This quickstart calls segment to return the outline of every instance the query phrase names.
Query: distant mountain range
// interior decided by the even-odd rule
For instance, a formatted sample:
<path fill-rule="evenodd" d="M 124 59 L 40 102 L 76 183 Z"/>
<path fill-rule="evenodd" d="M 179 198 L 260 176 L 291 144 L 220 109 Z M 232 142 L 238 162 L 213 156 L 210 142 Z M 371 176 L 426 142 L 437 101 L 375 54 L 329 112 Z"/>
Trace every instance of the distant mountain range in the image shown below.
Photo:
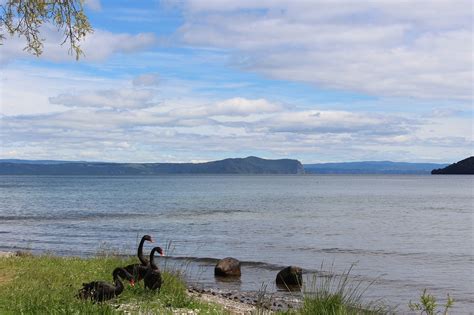
<path fill-rule="evenodd" d="M 452 164 L 446 167 L 439 169 L 434 169 L 431 173 L 431 174 L 438 175 L 446 175 L 450 174 L 457 175 L 474 175 L 474 156 L 472 156 L 458 162 Z"/>
<path fill-rule="evenodd" d="M 270 160 L 251 156 L 246 158 L 233 158 L 203 163 L 120 163 L 77 161 L 42 160 L 0 159 L 0 175 L 149 175 L 172 174 L 304 174 L 426 174 L 430 174 L 431 170 L 445 168 L 449 164 L 395 162 L 387 161 L 373 161 L 334 163 L 301 164 L 298 160 L 290 159 Z"/>
<path fill-rule="evenodd" d="M 300 161 L 289 159 L 269 160 L 251 156 L 246 158 L 231 158 L 217 161 L 202 163 L 117 163 L 95 162 L 75 162 L 43 160 L 34 161 L 30 160 L 0 160 L 0 175 L 150 175 L 173 174 L 301 174 L 305 172 Z"/>
<path fill-rule="evenodd" d="M 361 162 L 324 163 L 314 164 L 304 164 L 304 169 L 307 174 L 430 174 L 431 171 L 436 168 L 441 168 L 446 166 L 449 164 L 423 163 L 393 162 L 389 161 L 363 161 Z"/>

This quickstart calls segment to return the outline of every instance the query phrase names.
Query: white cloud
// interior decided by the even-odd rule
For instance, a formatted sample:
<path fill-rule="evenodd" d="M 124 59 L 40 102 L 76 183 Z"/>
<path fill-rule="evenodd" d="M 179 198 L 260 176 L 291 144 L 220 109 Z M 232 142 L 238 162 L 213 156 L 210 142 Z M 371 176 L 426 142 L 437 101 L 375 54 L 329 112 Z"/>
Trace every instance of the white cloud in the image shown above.
<path fill-rule="evenodd" d="M 263 126 L 274 132 L 286 132 L 300 134 L 363 134 L 369 137 L 391 134 L 392 135 L 402 135 L 415 128 L 418 122 L 394 115 L 381 115 L 362 113 L 356 113 L 345 111 L 319 110 L 305 110 L 307 111 L 283 112 L 256 124 L 260 127 Z"/>
<path fill-rule="evenodd" d="M 159 85 L 159 76 L 156 74 L 150 73 L 146 73 L 148 74 L 143 74 L 138 76 L 134 78 L 132 82 L 134 86 L 155 86 Z"/>
<path fill-rule="evenodd" d="M 23 68 L 10 63 L 5 69 L 2 79 L 2 100 L 0 137 L 2 144 L 0 156 L 21 158 L 78 159 L 121 161 L 187 161 L 191 159 L 210 160 L 222 157 L 257 154 L 275 158 L 282 157 L 298 158 L 306 162 L 362 159 L 423 160 L 452 161 L 461 156 L 472 154 L 472 118 L 469 106 L 459 105 L 458 110 L 445 110 L 453 108 L 445 104 L 434 107 L 426 105 L 426 110 L 415 113 L 404 113 L 393 105 L 391 113 L 373 113 L 359 109 L 331 109 L 339 106 L 313 103 L 301 108 L 289 103 L 282 104 L 266 98 L 250 98 L 239 96 L 215 99 L 177 90 L 173 83 L 182 88 L 183 83 L 166 80 L 159 88 L 133 86 L 133 77 L 107 79 L 96 75 L 52 69 L 31 67 Z M 372 101 L 371 111 L 379 101 Z M 50 105 L 49 97 L 57 104 Z M 163 93 L 167 98 L 161 99 Z"/>
<path fill-rule="evenodd" d="M 188 44 L 229 49 L 235 53 L 235 65 L 248 70 L 261 73 L 273 78 L 306 82 L 319 86 L 385 96 L 399 96 L 432 99 L 472 99 L 472 17 L 471 2 L 463 0 L 454 3 L 446 0 L 428 1 L 374 1 L 356 2 L 347 0 L 335 1 L 247 1 L 225 0 L 221 1 L 186 1 L 184 7 L 186 11 L 186 21 L 180 30 L 181 39 Z"/>
<path fill-rule="evenodd" d="M 27 66 L 16 63 L 4 65 L 2 69 L 2 74 L 0 77 L 0 100 L 1 106 L 0 110 L 3 115 L 32 115 L 42 114 L 67 110 L 63 105 L 52 104 L 49 99 L 62 94 L 77 94 L 81 91 L 95 91 L 99 89 L 104 90 L 130 89 L 130 84 L 120 78 L 106 78 L 94 75 L 89 75 L 84 72 L 33 66 Z"/>
<path fill-rule="evenodd" d="M 115 53 L 132 53 L 144 50 L 150 47 L 156 43 L 157 39 L 155 35 L 151 33 L 140 33 L 136 34 L 120 33 L 114 33 L 102 30 L 95 30 L 93 34 L 86 38 L 82 47 L 83 48 L 86 60 L 97 61 L 104 60 Z"/>
<path fill-rule="evenodd" d="M 270 156 L 277 157 L 288 156 L 314 162 L 315 158 L 328 160 L 345 154 L 353 159 L 364 158 L 370 153 L 374 159 L 382 151 L 387 153 L 384 158 L 405 159 L 415 152 L 434 151 L 439 160 L 450 156 L 451 152 L 458 154 L 468 152 L 472 142 L 466 132 L 470 127 L 470 120 L 462 118 L 407 118 L 401 114 L 380 114 L 334 110 L 300 110 L 284 108 L 264 99 L 235 98 L 213 102 L 169 101 L 152 108 L 131 107 L 127 109 L 117 110 L 98 97 L 101 106 L 92 108 L 90 99 L 69 100 L 75 104 L 83 100 L 85 107 L 78 106 L 58 113 L 12 116 L 3 116 L 2 121 L 1 138 L 5 139 L 3 145 L 6 158 L 8 152 L 17 152 L 17 157 L 30 158 L 57 158 L 76 159 L 83 154 L 87 159 L 125 161 L 148 161 L 169 160 L 169 156 L 181 161 L 186 161 L 199 155 L 200 159 L 212 159 L 217 153 L 235 156 L 242 152 L 254 152 L 256 148 Z M 434 128 L 439 123 L 444 123 L 441 129 Z"/>
<path fill-rule="evenodd" d="M 270 113 L 275 112 L 281 110 L 281 107 L 275 104 L 271 103 L 264 99 L 249 99 L 238 97 L 219 102 L 210 110 L 210 114 L 218 115 L 237 116 L 247 116 L 253 114 L 266 113 Z"/>
<path fill-rule="evenodd" d="M 117 53 L 132 53 L 142 51 L 148 49 L 156 43 L 157 39 L 155 35 L 151 33 L 140 33 L 136 34 L 120 33 L 115 33 L 99 29 L 95 29 L 93 33 L 86 36 L 85 40 L 80 45 L 84 54 L 80 60 L 94 62 L 102 61 Z M 75 61 L 75 57 L 69 54 L 67 43 L 61 45 L 64 39 L 63 35 L 50 25 L 45 25 L 41 31 L 42 38 L 45 39 L 43 52 L 39 59 L 49 60 L 57 62 L 68 61 Z M 5 63 L 17 58 L 37 58 L 23 50 L 26 45 L 24 38 L 14 37 L 8 37 L 4 40 L 4 44 L 1 46 L 0 63 Z"/>
<path fill-rule="evenodd" d="M 170 114 L 175 117 L 188 118 L 223 116 L 232 117 L 232 116 L 245 117 L 255 114 L 261 114 L 272 113 L 282 110 L 281 106 L 270 102 L 264 99 L 251 99 L 239 97 L 227 99 L 224 100 L 202 104 L 195 101 L 190 103 L 184 102 L 169 102 L 168 107 L 170 107 Z"/>
<path fill-rule="evenodd" d="M 70 107 L 90 107 L 124 109 L 143 108 L 150 107 L 154 105 L 152 102 L 154 96 L 154 92 L 150 90 L 138 89 L 120 89 L 118 90 L 107 90 L 85 91 L 75 94 L 61 94 L 57 96 L 48 98 L 51 103 Z"/>

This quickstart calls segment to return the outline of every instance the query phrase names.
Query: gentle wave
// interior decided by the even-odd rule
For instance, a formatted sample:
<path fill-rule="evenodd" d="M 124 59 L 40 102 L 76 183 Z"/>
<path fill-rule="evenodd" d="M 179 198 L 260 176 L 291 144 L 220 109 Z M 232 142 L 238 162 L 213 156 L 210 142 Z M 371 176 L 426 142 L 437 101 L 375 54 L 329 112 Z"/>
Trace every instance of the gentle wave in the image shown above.
<path fill-rule="evenodd" d="M 30 220 L 39 221 L 46 221 L 69 220 L 73 220 L 71 221 L 80 220 L 88 220 L 108 218 L 113 218 L 111 219 L 120 218 L 130 218 L 149 214 L 137 213 L 108 213 L 70 213 L 58 215 L 29 215 L 19 216 L 15 215 L 11 216 L 0 216 L 0 221 L 26 221 Z"/>
<path fill-rule="evenodd" d="M 171 213 L 169 213 L 161 214 L 168 218 L 179 218 L 200 217 L 212 215 L 217 215 L 221 214 L 225 215 L 234 214 L 248 213 L 252 213 L 254 212 L 249 210 L 233 209 L 195 209 L 197 210 L 188 211 L 190 210 L 182 211 L 178 211 Z"/>
<path fill-rule="evenodd" d="M 360 249 L 334 248 L 326 248 L 320 249 L 308 247 L 298 247 L 300 248 L 289 249 L 292 251 L 306 251 L 320 253 L 338 253 L 356 255 L 362 255 L 385 256 L 397 256 L 401 257 L 405 256 L 416 257 L 422 257 L 420 258 L 428 257 L 433 258 L 433 256 L 441 256 L 443 255 L 426 252 L 402 252 L 396 251 L 374 250 Z M 451 258 L 464 259 L 462 258 L 471 260 L 473 258 L 472 255 L 467 254 L 451 253 L 447 253 L 443 256 L 447 255 Z"/>

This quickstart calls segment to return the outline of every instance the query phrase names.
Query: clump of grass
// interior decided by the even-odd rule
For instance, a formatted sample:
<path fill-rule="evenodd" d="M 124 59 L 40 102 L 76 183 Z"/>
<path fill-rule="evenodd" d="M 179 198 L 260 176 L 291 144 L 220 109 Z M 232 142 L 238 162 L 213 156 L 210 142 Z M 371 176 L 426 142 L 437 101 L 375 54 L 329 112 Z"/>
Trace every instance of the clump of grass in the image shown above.
<path fill-rule="evenodd" d="M 445 304 L 441 306 L 444 310 L 438 310 L 439 305 L 435 296 L 427 293 L 426 288 L 421 295 L 419 303 L 414 303 L 410 301 L 408 305 L 411 311 L 420 311 L 420 314 L 424 314 L 431 315 L 440 314 L 447 315 L 449 310 L 454 304 L 454 299 L 447 295 L 447 300 Z"/>
<path fill-rule="evenodd" d="M 75 295 L 84 282 L 96 280 L 104 280 L 112 282 L 111 271 L 118 266 L 123 266 L 135 262 L 136 258 L 126 258 L 109 255 L 85 259 L 74 257 L 59 257 L 48 255 L 31 256 L 0 258 L 0 314 L 116 314 L 130 311 L 134 313 L 150 313 L 169 314 L 175 308 L 194 309 L 199 309 L 202 314 L 222 314 L 218 307 L 197 301 L 187 295 L 185 283 L 177 272 L 171 271 L 163 271 L 164 283 L 159 293 L 146 291 L 141 282 L 134 289 L 124 281 L 126 288 L 120 297 L 104 303 L 94 303 L 77 299 Z"/>
<path fill-rule="evenodd" d="M 256 298 L 257 302 L 255 303 L 256 305 L 256 313 L 259 314 L 264 314 L 268 306 L 271 305 L 271 297 L 267 296 L 267 285 L 263 283 L 262 284 L 260 289 L 257 293 L 257 297 Z"/>
<path fill-rule="evenodd" d="M 362 282 L 351 279 L 349 276 L 353 266 L 347 270 L 337 277 L 332 271 L 326 275 L 314 274 L 309 290 L 306 286 L 303 292 L 304 297 L 302 309 L 297 313 L 305 315 L 315 314 L 328 315 L 365 314 L 388 314 L 389 312 L 385 306 L 378 301 L 374 302 L 364 302 L 363 297 L 365 293 L 372 283 L 370 283 L 364 286 Z"/>

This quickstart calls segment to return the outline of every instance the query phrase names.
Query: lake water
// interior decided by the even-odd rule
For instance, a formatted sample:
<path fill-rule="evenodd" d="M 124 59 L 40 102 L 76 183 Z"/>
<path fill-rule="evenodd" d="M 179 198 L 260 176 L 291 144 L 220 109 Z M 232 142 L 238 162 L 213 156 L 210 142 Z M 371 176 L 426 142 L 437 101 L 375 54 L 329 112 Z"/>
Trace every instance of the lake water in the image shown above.
<path fill-rule="evenodd" d="M 207 286 L 231 286 L 244 290 L 258 290 L 264 281 L 271 292 L 276 272 L 281 266 L 296 265 L 303 267 L 308 274 L 321 269 L 339 274 L 356 262 L 351 276 L 368 283 L 377 280 L 367 291 L 367 298 L 384 298 L 391 305 L 398 305 L 401 312 L 406 311 L 408 300 L 417 298 L 425 287 L 443 301 L 447 292 L 456 299 L 454 314 L 465 314 L 474 311 L 473 240 L 474 176 L 384 176 L 166 176 L 154 177 L 0 176 L 0 250 L 30 249 L 36 252 L 50 251 L 62 255 L 90 255 L 102 248 L 134 253 L 139 237 L 144 234 L 151 234 L 163 248 L 171 240 L 173 257 L 219 258 L 232 256 L 245 261 L 241 283 L 225 284 L 215 282 L 212 275 L 213 259 L 194 260 L 190 265 L 199 266 L 200 272 L 189 272 Z M 146 252 L 152 247 L 147 243 Z"/>

